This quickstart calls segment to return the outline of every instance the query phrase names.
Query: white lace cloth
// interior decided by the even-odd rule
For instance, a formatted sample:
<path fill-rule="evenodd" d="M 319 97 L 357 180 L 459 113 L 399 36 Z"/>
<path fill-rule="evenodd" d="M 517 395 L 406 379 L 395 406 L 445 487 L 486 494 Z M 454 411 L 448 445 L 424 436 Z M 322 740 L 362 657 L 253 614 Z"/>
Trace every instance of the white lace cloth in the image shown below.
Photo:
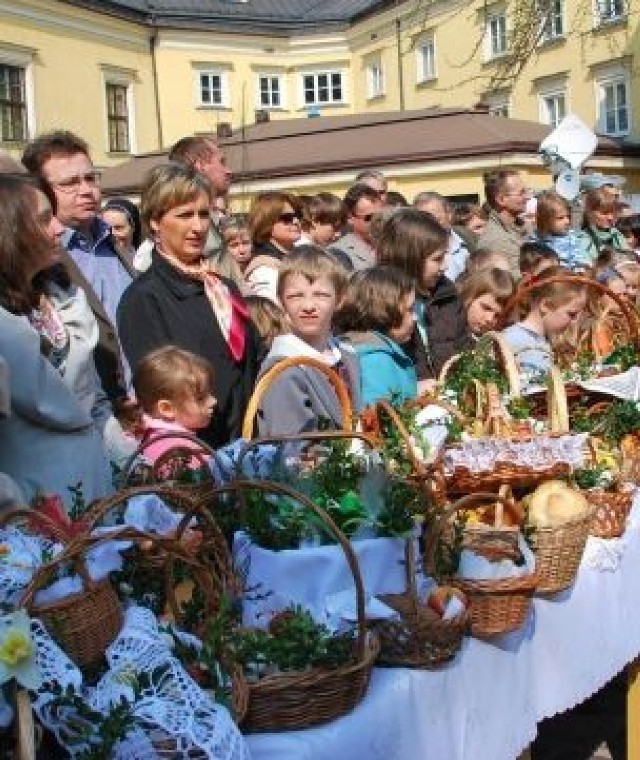
<path fill-rule="evenodd" d="M 309 610 L 317 621 L 334 625 L 329 619 L 332 608 L 335 616 L 336 595 L 341 592 L 355 600 L 354 581 L 342 549 L 337 544 L 293 550 L 271 551 L 254 545 L 245 533 L 238 533 L 234 538 L 233 558 L 243 577 L 247 595 L 243 603 L 243 623 L 250 626 L 266 627 L 273 613 L 293 604 L 299 604 Z M 406 587 L 404 564 L 404 543 L 402 539 L 378 538 L 358 540 L 352 543 L 359 565 L 367 595 L 403 592 Z M 355 603 L 343 598 L 340 604 L 351 610 Z"/>
<path fill-rule="evenodd" d="M 496 462 L 511 463 L 536 470 L 544 470 L 558 463 L 564 463 L 573 468 L 580 468 L 584 463 L 587 434 L 565 435 L 554 437 L 541 435 L 526 441 L 518 441 L 496 437 L 486 437 L 468 440 L 457 446 L 450 447 L 445 450 L 444 463 L 446 474 L 450 475 L 458 468 L 465 468 L 474 473 L 493 471 Z"/>
<path fill-rule="evenodd" d="M 466 638 L 461 654 L 448 666 L 429 672 L 395 669 L 374 670 L 370 690 L 354 712 L 327 726 L 298 732 L 248 736 L 252 760 L 338 760 L 514 760 L 535 736 L 537 721 L 569 708 L 591 695 L 640 653 L 640 607 L 637 588 L 640 570 L 640 501 L 637 497 L 624 541 L 625 548 L 617 571 L 609 572 L 591 568 L 583 561 L 574 588 L 548 600 L 536 597 L 527 625 L 521 631 L 496 639 L 493 644 Z"/>
<path fill-rule="evenodd" d="M 87 704 L 95 710 L 103 711 L 122 697 L 136 704 L 134 709 L 136 729 L 117 745 L 114 756 L 118 760 L 190 759 L 195 748 L 201 750 L 202 756 L 214 760 L 248 760 L 249 756 L 245 742 L 226 709 L 218 704 L 191 679 L 171 652 L 170 637 L 162 634 L 152 613 L 140 607 L 132 607 L 127 610 L 122 632 L 105 653 L 110 668 L 94 688 L 84 687 L 83 696 Z M 43 688 L 38 695 L 34 706 L 42 722 L 54 732 L 60 742 L 75 756 L 88 748 L 86 740 L 82 738 L 82 722 L 73 708 L 54 709 L 51 694 Z M 61 650 L 53 643 L 39 623 L 34 621 L 38 661 L 46 681 L 59 683 L 64 688 L 68 683 L 80 688 L 82 681 L 81 674 Z M 135 699 L 133 685 L 137 673 L 149 676 L 149 682 Z"/>
<path fill-rule="evenodd" d="M 18 604 L 23 592 L 35 573 L 44 563 L 46 558 L 52 559 L 60 554 L 64 547 L 60 544 L 45 538 L 27 534 L 13 526 L 0 529 L 0 544 L 3 548 L 3 553 L 0 557 L 0 604 L 5 604 L 11 607 Z M 108 541 L 89 550 L 86 555 L 86 567 L 90 577 L 97 581 L 106 577 L 110 572 L 120 569 L 122 565 L 121 551 L 129 547 L 131 542 L 119 541 Z M 81 591 L 84 587 L 81 579 L 78 575 L 70 574 L 56 580 L 47 587 L 36 592 L 34 599 L 35 604 L 47 604 Z M 111 529 L 97 529 L 93 535 L 101 535 Z"/>

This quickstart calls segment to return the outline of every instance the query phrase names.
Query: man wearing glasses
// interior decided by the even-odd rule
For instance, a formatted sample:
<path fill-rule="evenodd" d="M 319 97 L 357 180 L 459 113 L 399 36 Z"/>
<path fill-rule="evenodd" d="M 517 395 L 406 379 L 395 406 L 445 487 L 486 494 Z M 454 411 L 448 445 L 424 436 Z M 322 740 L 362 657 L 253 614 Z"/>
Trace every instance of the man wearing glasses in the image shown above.
<path fill-rule="evenodd" d="M 352 186 L 347 192 L 344 198 L 344 203 L 347 213 L 347 219 L 351 232 L 344 235 L 328 248 L 330 252 L 337 251 L 341 259 L 346 256 L 351 264 L 351 268 L 356 271 L 374 266 L 376 262 L 376 253 L 371 243 L 370 230 L 370 225 L 373 215 L 385 207 L 378 191 L 364 184 L 359 183 Z"/>
<path fill-rule="evenodd" d="M 520 274 L 519 266 L 520 248 L 525 239 L 527 232 L 521 218 L 525 210 L 530 194 L 520 174 L 516 170 L 502 169 L 485 174 L 484 181 L 486 204 L 489 216 L 486 227 L 479 239 L 479 247 L 501 253 L 507 256 L 512 274 L 517 278 Z"/>
<path fill-rule="evenodd" d="M 27 169 L 50 184 L 54 191 L 57 203 L 56 216 L 66 228 L 60 242 L 67 254 L 64 259 L 73 282 L 84 290 L 99 325 L 99 339 L 95 354 L 96 365 L 104 390 L 111 399 L 121 396 L 123 391 L 122 360 L 115 327 L 117 306 L 124 291 L 132 281 L 133 271 L 125 257 L 119 253 L 112 237 L 110 227 L 100 219 L 100 172 L 95 169 L 91 160 L 87 143 L 71 132 L 59 130 L 39 136 L 25 148 L 22 160 Z"/>

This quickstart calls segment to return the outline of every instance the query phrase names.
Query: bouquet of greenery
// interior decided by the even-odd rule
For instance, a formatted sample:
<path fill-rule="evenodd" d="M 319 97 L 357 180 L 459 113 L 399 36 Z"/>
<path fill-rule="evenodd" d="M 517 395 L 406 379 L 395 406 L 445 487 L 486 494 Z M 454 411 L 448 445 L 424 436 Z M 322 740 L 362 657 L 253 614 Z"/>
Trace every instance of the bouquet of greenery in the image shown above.
<path fill-rule="evenodd" d="M 388 477 L 383 468 L 379 455 L 374 452 L 366 453 L 353 446 L 352 439 L 327 437 L 302 450 L 298 446 L 293 457 L 286 458 L 283 451 L 273 463 L 267 480 L 287 485 L 306 496 L 315 504 L 323 508 L 348 538 L 410 535 L 414 525 L 413 516 L 419 509 L 419 493 L 408 484 Z M 244 530 L 256 544 L 264 548 L 277 550 L 298 548 L 302 545 L 315 545 L 325 543 L 330 539 L 315 516 L 303 509 L 299 503 L 285 495 L 263 492 L 256 481 L 256 488 L 246 493 L 244 513 L 238 527 Z"/>

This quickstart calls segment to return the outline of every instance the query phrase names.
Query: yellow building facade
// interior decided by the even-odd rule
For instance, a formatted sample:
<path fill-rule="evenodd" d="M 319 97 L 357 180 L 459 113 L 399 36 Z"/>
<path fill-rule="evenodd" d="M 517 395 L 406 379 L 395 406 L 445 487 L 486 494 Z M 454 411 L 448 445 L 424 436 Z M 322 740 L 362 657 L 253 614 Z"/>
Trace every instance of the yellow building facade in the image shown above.
<path fill-rule="evenodd" d="M 640 142 L 640 0 L 598 0 L 594 8 L 593 0 L 551 0 L 547 23 L 518 21 L 530 0 L 460 3 L 455 0 L 410 0 L 330 29 L 307 30 L 304 34 L 262 33 L 217 28 L 171 27 L 168 22 L 153 23 L 144 14 L 125 9 L 96 12 L 80 3 L 36 0 L 0 0 L 0 105 L 3 149 L 19 155 L 25 141 L 42 131 L 61 127 L 76 131 L 90 143 L 96 164 L 108 167 L 132 155 L 164 148 L 184 135 L 239 128 L 261 118 L 274 119 L 438 107 L 487 105 L 492 113 L 553 124 L 572 111 L 600 133 Z M 511 77 L 505 66 L 515 43 L 523 49 L 519 74 Z"/>
<path fill-rule="evenodd" d="M 26 140 L 54 128 L 71 129 L 90 143 L 97 165 L 112 165 L 137 152 L 146 151 L 158 147 L 157 125 L 150 41 L 151 31 L 142 25 L 109 15 L 94 13 L 59 2 L 4 0 L 0 3 L 0 107 L 2 111 L 2 149 L 19 156 Z"/>

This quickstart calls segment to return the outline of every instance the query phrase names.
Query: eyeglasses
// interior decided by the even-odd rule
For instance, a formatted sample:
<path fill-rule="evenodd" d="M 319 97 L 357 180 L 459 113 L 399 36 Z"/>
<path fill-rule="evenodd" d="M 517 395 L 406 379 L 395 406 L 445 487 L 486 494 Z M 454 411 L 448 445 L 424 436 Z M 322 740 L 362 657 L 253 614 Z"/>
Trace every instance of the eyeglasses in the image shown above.
<path fill-rule="evenodd" d="M 288 212 L 284 212 L 278 217 L 278 221 L 279 221 L 285 224 L 291 224 L 299 222 L 299 218 L 296 213 Z"/>
<path fill-rule="evenodd" d="M 90 187 L 95 187 L 99 185 L 101 175 L 100 171 L 94 170 L 94 171 L 85 173 L 85 174 L 68 177 L 58 181 L 53 181 L 50 183 L 64 193 L 72 193 L 77 192 L 82 184 L 84 183 Z"/>
<path fill-rule="evenodd" d="M 373 213 L 370 213 L 362 215 L 353 214 L 352 216 L 365 222 L 366 223 L 370 223 L 372 219 L 374 214 Z"/>

